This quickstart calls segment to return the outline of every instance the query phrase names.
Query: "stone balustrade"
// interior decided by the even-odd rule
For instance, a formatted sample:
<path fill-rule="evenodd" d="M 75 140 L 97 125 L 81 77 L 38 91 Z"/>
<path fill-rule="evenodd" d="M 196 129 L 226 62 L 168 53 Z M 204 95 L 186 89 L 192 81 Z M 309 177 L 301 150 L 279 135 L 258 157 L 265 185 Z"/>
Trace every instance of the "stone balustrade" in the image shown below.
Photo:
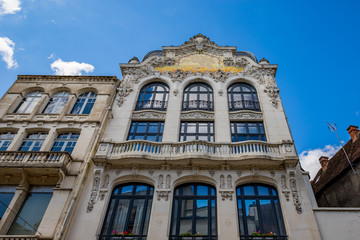
<path fill-rule="evenodd" d="M 28 235 L 30 236 L 24 235 L 14 236 L 8 235 L 6 236 L 0 236 L 0 240 L 38 240 L 39 238 L 38 236 Z"/>

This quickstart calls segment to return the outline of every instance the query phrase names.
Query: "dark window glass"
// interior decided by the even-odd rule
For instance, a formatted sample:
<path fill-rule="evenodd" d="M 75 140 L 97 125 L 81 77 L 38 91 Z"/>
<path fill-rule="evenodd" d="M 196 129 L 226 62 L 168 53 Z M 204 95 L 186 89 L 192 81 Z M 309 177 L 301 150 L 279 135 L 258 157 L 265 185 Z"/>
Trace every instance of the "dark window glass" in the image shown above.
<path fill-rule="evenodd" d="M 56 114 L 60 113 L 68 100 L 69 94 L 68 92 L 60 92 L 55 94 L 49 99 L 49 100 L 45 108 L 44 107 L 43 113 Z"/>
<path fill-rule="evenodd" d="M 16 187 L 14 186 L 0 186 L 0 221 L 3 216 L 13 197 L 16 190 Z"/>
<path fill-rule="evenodd" d="M 42 187 L 40 188 L 35 188 L 30 191 L 27 195 L 23 203 L 21 208 L 15 218 L 7 234 L 10 235 L 35 235 L 38 228 L 45 212 L 52 196 L 52 189 L 48 187 Z M 25 218 L 26 224 L 24 221 Z"/>
<path fill-rule="evenodd" d="M 66 151 L 70 153 L 71 154 L 76 144 L 78 137 L 79 139 L 79 134 L 77 133 L 61 133 L 63 134 L 59 134 L 55 140 L 53 145 L 51 151 Z"/>
<path fill-rule="evenodd" d="M 8 132 L 6 133 L 0 133 L 0 151 L 6 151 L 9 146 L 11 143 L 15 135 L 15 133 Z"/>
<path fill-rule="evenodd" d="M 264 131 L 264 127 L 262 122 L 231 122 L 231 130 L 232 142 L 237 142 L 251 140 L 255 140 L 266 141 L 266 136 Z"/>
<path fill-rule="evenodd" d="M 166 110 L 167 106 L 168 97 L 169 89 L 167 85 L 163 83 L 155 82 L 157 83 L 151 83 L 147 85 L 146 85 L 141 89 L 138 100 L 136 106 L 136 110 L 150 109 L 161 110 Z"/>
<path fill-rule="evenodd" d="M 212 122 L 181 122 L 180 133 L 180 141 L 184 141 L 201 140 L 205 141 L 214 142 L 214 123 Z"/>
<path fill-rule="evenodd" d="M 44 141 L 47 136 L 47 133 L 43 132 L 39 132 L 41 133 L 29 133 L 25 139 L 23 141 L 19 149 L 19 151 L 39 151 Z"/>
<path fill-rule="evenodd" d="M 82 94 L 78 97 L 74 106 L 71 112 L 71 114 L 90 114 L 92 108 L 96 100 L 96 93 L 91 92 L 87 92 Z"/>
<path fill-rule="evenodd" d="M 171 222 L 170 240 L 177 240 L 182 234 L 199 235 L 199 237 L 193 239 L 217 239 L 216 206 L 216 199 L 215 188 L 207 185 L 194 183 L 196 184 L 191 184 L 183 185 L 175 189 L 174 195 L 174 199 Z"/>
<path fill-rule="evenodd" d="M 229 109 L 230 111 L 245 110 L 249 110 L 260 111 L 260 107 L 257 95 L 256 89 L 252 86 L 250 84 L 244 83 L 235 83 L 231 85 L 230 85 L 228 89 L 228 97 Z"/>
<path fill-rule="evenodd" d="M 194 84 L 189 84 L 184 90 L 184 95 L 183 99 L 182 110 L 186 111 L 189 110 L 207 110 L 212 111 L 214 110 L 213 97 L 213 92 L 212 88 L 208 84 L 202 83 L 192 83 Z"/>
<path fill-rule="evenodd" d="M 16 108 L 14 111 L 14 113 L 31 113 L 39 102 L 41 100 L 42 92 L 38 91 L 35 91 L 28 94 L 24 97 L 20 103 Z"/>
<path fill-rule="evenodd" d="M 164 122 L 132 122 L 128 136 L 128 140 L 144 140 L 160 142 L 162 141 L 162 137 L 163 129 Z"/>
<path fill-rule="evenodd" d="M 249 185 L 244 185 L 237 188 L 237 198 L 238 210 L 239 224 L 241 239 L 252 239 L 250 236 L 255 232 L 259 232 L 264 234 L 273 233 L 277 235 L 277 239 L 286 239 L 286 234 L 282 216 L 280 209 L 278 194 L 274 187 L 258 184 L 247 184 Z"/>
<path fill-rule="evenodd" d="M 135 233 L 133 237 L 141 240 L 146 239 L 147 234 L 154 189 L 148 185 L 135 183 L 130 185 L 121 185 L 116 187 L 113 191 L 102 229 L 100 239 L 111 239 L 114 231 L 121 233 L 126 231 Z"/>

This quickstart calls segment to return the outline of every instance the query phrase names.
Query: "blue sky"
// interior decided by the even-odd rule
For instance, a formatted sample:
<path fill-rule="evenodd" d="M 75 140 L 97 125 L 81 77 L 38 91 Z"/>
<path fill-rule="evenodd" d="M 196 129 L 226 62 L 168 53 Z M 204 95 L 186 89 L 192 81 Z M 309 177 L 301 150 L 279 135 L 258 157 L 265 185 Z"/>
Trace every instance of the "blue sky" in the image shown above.
<path fill-rule="evenodd" d="M 360 51 L 360 21 L 358 15 L 359 5 L 358 1 L 282 1 L 256 0 L 218 1 L 157 1 L 141 0 L 133 1 L 111 0 L 0 0 L 0 83 L 0 94 L 3 95 L 19 74 L 55 74 L 64 73 L 64 66 L 72 72 L 83 68 L 82 75 L 115 75 L 121 78 L 119 63 L 125 63 L 134 56 L 141 58 L 148 52 L 169 45 L 179 45 L 199 32 L 209 37 L 219 45 L 237 46 L 239 50 L 251 51 L 260 59 L 264 57 L 274 64 L 279 64 L 276 78 L 298 152 L 310 165 L 316 162 L 318 155 L 334 153 L 339 144 L 334 133 L 330 133 L 327 127 L 327 121 L 336 123 L 342 140 L 347 141 L 349 137 L 346 130 L 347 126 L 360 124 L 360 105 L 358 63 Z"/>

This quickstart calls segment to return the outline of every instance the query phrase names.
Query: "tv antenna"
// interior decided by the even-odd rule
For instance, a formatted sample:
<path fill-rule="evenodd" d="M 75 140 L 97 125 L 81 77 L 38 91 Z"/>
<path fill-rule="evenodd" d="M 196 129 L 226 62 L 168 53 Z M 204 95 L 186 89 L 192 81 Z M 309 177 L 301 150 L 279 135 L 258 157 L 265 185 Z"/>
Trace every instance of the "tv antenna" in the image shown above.
<path fill-rule="evenodd" d="M 350 160 L 345 150 L 341 140 L 340 139 L 340 138 L 337 132 L 337 127 L 335 123 L 331 124 L 328 121 L 328 127 L 330 131 L 331 132 L 335 132 L 340 144 L 343 151 L 349 164 L 351 168 L 355 175 L 356 174 L 360 174 L 354 169 L 353 165 Z"/>

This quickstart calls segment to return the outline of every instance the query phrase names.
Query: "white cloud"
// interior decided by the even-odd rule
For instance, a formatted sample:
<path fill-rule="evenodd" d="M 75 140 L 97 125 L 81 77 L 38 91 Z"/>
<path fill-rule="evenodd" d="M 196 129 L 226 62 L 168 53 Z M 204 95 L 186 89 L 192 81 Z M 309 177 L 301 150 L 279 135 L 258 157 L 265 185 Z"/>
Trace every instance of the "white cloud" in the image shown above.
<path fill-rule="evenodd" d="M 14 54 L 14 49 L 15 45 L 13 41 L 6 37 L 0 37 L 0 55 L 1 55 L 3 60 L 7 65 L 7 67 L 8 69 L 17 67 L 17 63 L 14 58 L 13 56 Z"/>
<path fill-rule="evenodd" d="M 301 165 L 305 170 L 310 172 L 310 176 L 312 180 L 313 179 L 317 173 L 321 166 L 319 162 L 319 158 L 322 156 L 325 156 L 330 158 L 342 147 L 338 146 L 327 145 L 323 148 L 320 148 L 316 149 L 308 150 L 303 151 L 299 156 L 301 164 Z"/>
<path fill-rule="evenodd" d="M 63 61 L 59 58 L 51 64 L 51 69 L 54 71 L 55 75 L 82 75 L 82 71 L 84 71 L 86 73 L 93 72 L 95 68 L 91 65 L 86 63 L 80 63 L 75 61 L 69 62 L 65 62 Z"/>
<path fill-rule="evenodd" d="M 55 54 L 53 53 L 52 52 L 48 58 L 49 59 L 54 59 L 55 58 Z"/>
<path fill-rule="evenodd" d="M 21 4 L 20 0 L 0 0 L 0 17 L 1 15 L 10 14 L 14 14 L 22 9 L 21 8 L 20 6 Z"/>

